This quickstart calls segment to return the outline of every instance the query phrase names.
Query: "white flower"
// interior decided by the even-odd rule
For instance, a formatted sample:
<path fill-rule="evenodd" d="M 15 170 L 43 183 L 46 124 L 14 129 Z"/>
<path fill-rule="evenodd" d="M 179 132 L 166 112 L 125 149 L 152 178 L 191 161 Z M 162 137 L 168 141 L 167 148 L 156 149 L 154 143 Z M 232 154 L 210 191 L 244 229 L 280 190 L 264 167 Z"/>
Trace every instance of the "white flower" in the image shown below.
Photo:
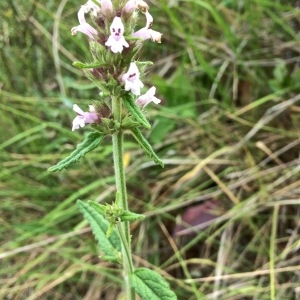
<path fill-rule="evenodd" d="M 135 63 L 133 62 L 131 62 L 128 71 L 122 77 L 123 82 L 125 82 L 125 90 L 128 91 L 130 90 L 134 95 L 140 95 L 140 89 L 144 86 L 142 82 L 140 81 L 139 76 L 140 78 L 140 73 Z"/>
<path fill-rule="evenodd" d="M 124 31 L 124 26 L 122 22 L 120 17 L 115 17 L 110 27 L 110 30 L 111 34 L 108 39 L 105 45 L 111 48 L 111 51 L 115 53 L 120 52 L 120 54 L 123 50 L 123 47 L 129 47 L 129 45 L 126 41 L 123 35 Z"/>
<path fill-rule="evenodd" d="M 97 30 L 87 23 L 85 19 L 85 14 L 90 12 L 91 11 L 95 13 L 96 14 L 100 9 L 97 5 L 93 3 L 94 2 L 90 0 L 84 5 L 82 5 L 78 13 L 78 18 L 80 25 L 76 26 L 71 29 L 71 34 L 76 36 L 77 32 L 81 32 L 87 35 L 89 38 L 94 40 L 94 36 L 97 35 Z"/>
<path fill-rule="evenodd" d="M 151 102 L 155 102 L 153 103 L 158 104 L 162 101 L 161 100 L 155 97 L 156 88 L 153 85 L 146 93 L 142 95 L 136 100 L 136 104 L 140 107 L 143 108 L 149 104 Z"/>
<path fill-rule="evenodd" d="M 150 39 L 155 42 L 160 43 L 161 43 L 161 38 L 162 34 L 160 32 L 152 30 L 153 29 L 148 29 L 145 27 L 141 29 L 134 33 L 133 34 L 134 37 L 140 38 L 144 40 Z"/>
<path fill-rule="evenodd" d="M 77 114 L 77 115 L 73 121 L 72 126 L 72 131 L 76 131 L 75 130 L 85 126 L 85 124 L 97 123 L 95 122 L 97 122 L 99 118 L 95 110 L 94 106 L 90 105 L 89 108 L 89 112 L 85 112 L 76 104 L 73 105 L 73 109 Z"/>
<path fill-rule="evenodd" d="M 150 13 L 147 12 L 145 13 L 146 17 L 146 26 L 142 28 L 133 34 L 134 37 L 140 38 L 144 40 L 150 39 L 155 42 L 161 43 L 161 38 L 162 34 L 159 32 L 151 29 L 151 28 L 153 24 L 153 18 L 150 14 Z"/>

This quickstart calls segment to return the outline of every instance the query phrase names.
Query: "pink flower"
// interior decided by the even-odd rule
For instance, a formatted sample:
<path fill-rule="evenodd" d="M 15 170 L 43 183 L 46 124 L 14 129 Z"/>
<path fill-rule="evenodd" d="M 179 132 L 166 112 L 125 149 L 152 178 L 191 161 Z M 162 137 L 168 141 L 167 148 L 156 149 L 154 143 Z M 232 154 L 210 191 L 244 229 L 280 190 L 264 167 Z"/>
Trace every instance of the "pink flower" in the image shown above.
<path fill-rule="evenodd" d="M 128 0 L 125 5 L 123 9 L 126 14 L 132 14 L 134 11 L 135 10 L 139 8 L 143 13 L 147 12 L 149 8 L 148 4 L 145 1 L 141 0 Z"/>
<path fill-rule="evenodd" d="M 72 131 L 74 131 L 80 128 L 85 126 L 85 124 L 90 124 L 95 123 L 97 122 L 99 118 L 97 114 L 93 105 L 90 105 L 89 108 L 89 112 L 85 112 L 76 104 L 73 105 L 73 109 L 77 114 L 77 115 L 73 121 L 72 126 Z"/>
<path fill-rule="evenodd" d="M 133 34 L 134 37 L 140 38 L 144 40 L 150 39 L 155 42 L 160 43 L 161 43 L 161 38 L 162 34 L 160 32 L 152 30 L 153 29 L 148 29 L 145 27 L 144 27 Z"/>
<path fill-rule="evenodd" d="M 131 62 L 128 70 L 127 73 L 123 74 L 122 79 L 123 82 L 125 82 L 125 90 L 128 91 L 130 90 L 134 95 L 140 95 L 140 89 L 144 86 L 142 82 L 140 81 L 139 76 L 140 78 L 140 73 L 135 63 L 133 62 Z"/>
<path fill-rule="evenodd" d="M 150 13 L 147 12 L 145 13 L 146 17 L 146 26 L 134 33 L 133 34 L 134 37 L 140 38 L 144 40 L 150 39 L 155 42 L 161 43 L 161 38 L 162 34 L 159 32 L 151 29 L 153 22 L 153 18 L 150 14 Z"/>
<path fill-rule="evenodd" d="M 111 34 L 108 39 L 105 45 L 111 48 L 111 51 L 115 53 L 120 52 L 120 54 L 123 50 L 123 47 L 129 47 L 129 45 L 126 41 L 123 35 L 124 31 L 124 26 L 122 22 L 120 17 L 115 17 L 110 27 L 110 30 Z"/>
<path fill-rule="evenodd" d="M 161 100 L 155 97 L 156 88 L 153 85 L 146 93 L 142 95 L 136 100 L 136 104 L 140 107 L 143 108 L 149 104 L 151 102 L 155 102 L 153 103 L 158 104 L 162 101 Z"/>
<path fill-rule="evenodd" d="M 112 1 L 110 0 L 97 0 L 98 4 L 99 2 L 101 6 L 101 11 L 104 16 L 107 16 L 108 14 L 112 14 L 113 10 L 113 8 Z"/>
<path fill-rule="evenodd" d="M 91 11 L 95 13 L 97 13 L 97 11 L 100 11 L 100 8 L 90 0 L 84 5 L 82 5 L 78 13 L 78 18 L 80 25 L 76 26 L 71 29 L 71 34 L 76 36 L 77 32 L 81 32 L 87 35 L 90 39 L 94 40 L 95 38 L 93 37 L 97 35 L 97 30 L 87 23 L 85 19 L 85 14 L 90 12 Z"/>
<path fill-rule="evenodd" d="M 135 10 L 136 8 L 137 10 L 137 0 L 128 0 L 123 9 L 125 13 L 129 14 L 130 16 Z"/>

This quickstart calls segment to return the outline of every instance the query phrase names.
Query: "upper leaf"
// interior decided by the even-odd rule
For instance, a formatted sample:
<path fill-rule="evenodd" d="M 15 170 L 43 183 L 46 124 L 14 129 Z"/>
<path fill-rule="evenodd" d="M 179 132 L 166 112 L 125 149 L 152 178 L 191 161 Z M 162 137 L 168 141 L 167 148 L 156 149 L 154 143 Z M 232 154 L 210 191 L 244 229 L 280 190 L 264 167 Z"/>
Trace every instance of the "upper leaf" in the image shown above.
<path fill-rule="evenodd" d="M 97 240 L 100 248 L 105 254 L 107 256 L 111 257 L 113 256 L 117 258 L 121 249 L 121 244 L 118 233 L 115 229 L 112 229 L 111 233 L 109 237 L 106 236 L 106 234 L 110 225 L 108 221 L 92 207 L 88 204 L 78 199 L 77 203 L 86 220 L 88 221 L 91 227 L 96 240 Z"/>
<path fill-rule="evenodd" d="M 152 128 L 151 127 L 150 123 L 148 121 L 141 110 L 140 109 L 136 104 L 132 95 L 128 93 L 124 96 L 124 101 L 123 101 L 126 108 L 131 114 L 138 123 L 148 129 Z"/>
<path fill-rule="evenodd" d="M 98 147 L 102 140 L 104 136 L 104 135 L 100 133 L 95 131 L 96 132 L 91 132 L 87 135 L 82 143 L 78 144 L 75 150 L 67 157 L 61 161 L 57 164 L 49 168 L 48 171 L 53 172 L 57 171 L 61 171 L 62 169 L 67 168 L 71 165 L 77 162 L 80 158 L 84 157 L 87 153 Z"/>
<path fill-rule="evenodd" d="M 131 212 L 132 211 L 124 210 L 120 216 L 121 221 L 134 221 L 144 219 L 145 217 L 144 215 Z"/>
<path fill-rule="evenodd" d="M 152 270 L 144 268 L 138 268 L 131 274 L 129 278 L 131 286 L 140 297 L 144 300 L 176 300 L 177 298 L 176 294 L 170 289 L 169 285 L 162 276 L 158 273 Z"/>

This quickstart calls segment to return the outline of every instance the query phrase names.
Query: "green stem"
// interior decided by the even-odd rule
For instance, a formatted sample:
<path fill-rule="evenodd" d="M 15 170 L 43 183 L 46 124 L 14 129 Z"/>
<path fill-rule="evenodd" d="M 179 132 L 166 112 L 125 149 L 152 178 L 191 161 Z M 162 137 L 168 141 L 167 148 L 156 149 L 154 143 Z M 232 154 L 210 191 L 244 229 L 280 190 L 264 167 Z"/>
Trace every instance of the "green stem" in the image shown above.
<path fill-rule="evenodd" d="M 124 210 L 128 210 L 127 193 L 125 175 L 124 165 L 123 160 L 123 131 L 117 131 L 112 135 L 113 149 L 114 168 L 115 172 L 116 188 L 120 199 L 117 204 Z M 117 227 L 120 237 L 122 245 L 123 269 L 123 273 L 125 284 L 127 300 L 135 300 L 135 294 L 134 290 L 130 287 L 129 278 L 130 273 L 134 271 L 132 260 L 131 249 L 131 241 L 129 221 L 120 223 Z M 122 113 L 121 100 L 113 97 L 112 100 L 112 111 L 115 121 L 121 123 L 122 117 Z"/>

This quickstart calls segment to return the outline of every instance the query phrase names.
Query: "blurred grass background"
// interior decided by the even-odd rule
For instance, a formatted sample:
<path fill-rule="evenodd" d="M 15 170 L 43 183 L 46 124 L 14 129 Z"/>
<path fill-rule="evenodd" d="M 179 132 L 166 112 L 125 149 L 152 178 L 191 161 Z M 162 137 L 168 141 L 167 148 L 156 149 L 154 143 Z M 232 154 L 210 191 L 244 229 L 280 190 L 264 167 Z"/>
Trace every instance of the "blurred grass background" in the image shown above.
<path fill-rule="evenodd" d="M 144 81 L 148 86 L 155 85 L 164 105 L 148 108 L 148 114 L 154 128 L 147 135 L 166 164 L 164 169 L 153 165 L 129 136 L 126 145 L 126 155 L 129 197 L 131 210 L 146 214 L 145 221 L 132 226 L 135 265 L 154 268 L 167 278 L 180 299 L 297 299 L 300 295 L 300 235 L 299 116 L 300 84 L 300 1 L 270 0 L 162 0 L 149 2 L 154 21 L 153 29 L 163 33 L 162 44 L 147 42 L 143 51 L 144 60 L 153 60 L 155 64 Z M 89 61 L 87 38 L 81 35 L 71 36 L 70 29 L 77 24 L 77 12 L 81 3 L 77 1 L 10 0 L 0 3 L 1 30 L 0 91 L 1 120 L 0 155 L 0 245 L 0 299 L 122 299 L 120 270 L 114 265 L 100 260 L 96 244 L 75 203 L 76 199 L 106 201 L 114 200 L 114 183 L 110 141 L 106 140 L 102 146 L 75 166 L 63 172 L 51 174 L 46 169 L 70 153 L 89 128 L 71 133 L 72 104 L 76 103 L 83 107 L 98 96 L 98 90 L 71 63 L 76 60 Z"/>

